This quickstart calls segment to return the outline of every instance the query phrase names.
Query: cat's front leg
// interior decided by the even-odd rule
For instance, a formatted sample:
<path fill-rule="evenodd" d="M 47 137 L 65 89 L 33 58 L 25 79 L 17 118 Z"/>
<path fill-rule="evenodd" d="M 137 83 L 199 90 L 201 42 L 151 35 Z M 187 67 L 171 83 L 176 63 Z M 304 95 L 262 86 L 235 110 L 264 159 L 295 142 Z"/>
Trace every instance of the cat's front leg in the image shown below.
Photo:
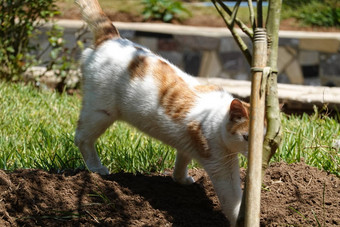
<path fill-rule="evenodd" d="M 212 182 L 216 193 L 219 199 L 221 207 L 223 212 L 230 222 L 230 226 L 235 226 L 236 224 L 237 218 L 239 211 L 242 198 L 242 193 L 240 177 L 240 173 L 237 156 L 235 157 L 231 157 L 227 162 L 223 163 L 219 163 L 219 159 L 217 162 L 204 162 L 202 163 Z"/>
<path fill-rule="evenodd" d="M 190 176 L 188 176 L 187 166 L 191 160 L 191 157 L 184 153 L 179 151 L 177 151 L 175 166 L 173 176 L 174 181 L 184 185 L 188 185 L 193 183 L 195 182 L 193 178 Z"/>

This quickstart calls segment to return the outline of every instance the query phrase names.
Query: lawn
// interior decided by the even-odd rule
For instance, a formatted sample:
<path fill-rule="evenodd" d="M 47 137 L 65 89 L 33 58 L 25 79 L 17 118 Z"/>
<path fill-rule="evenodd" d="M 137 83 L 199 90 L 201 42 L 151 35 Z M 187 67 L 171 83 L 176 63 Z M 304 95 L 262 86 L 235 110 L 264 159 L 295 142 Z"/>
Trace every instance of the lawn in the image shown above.
<path fill-rule="evenodd" d="M 1 121 L 0 125 L 1 129 L 0 140 L 0 169 L 12 170 L 20 168 L 37 168 L 47 170 L 57 170 L 81 168 L 85 168 L 81 156 L 73 142 L 74 135 L 76 124 L 81 102 L 78 97 L 55 93 L 47 92 L 40 92 L 29 86 L 25 86 L 18 84 L 1 83 L 0 87 L 1 107 L 0 117 Z M 100 139 L 97 144 L 97 148 L 102 158 L 103 163 L 108 166 L 111 171 L 116 172 L 122 171 L 131 172 L 138 172 L 161 171 L 172 166 L 174 162 L 174 150 L 169 147 L 149 138 L 123 123 L 117 123 L 108 130 Z"/>
<path fill-rule="evenodd" d="M 61 171 L 67 169 L 85 169 L 81 156 L 73 142 L 74 133 L 81 102 L 79 97 L 51 92 L 39 91 L 31 86 L 1 82 L 0 87 L 0 169 L 11 170 L 22 168 L 37 168 L 46 170 Z M 324 113 L 320 113 L 316 110 L 314 114 L 298 116 L 282 114 L 283 140 L 279 149 L 272 161 L 283 161 L 289 163 L 298 162 L 302 160 L 308 164 L 330 172 L 340 176 L 339 164 L 340 160 L 339 150 L 333 146 L 335 140 L 339 140 L 340 131 L 339 116 L 330 117 Z M 174 149 L 150 138 L 124 123 L 116 123 L 100 138 L 97 144 L 97 148 L 104 164 L 113 172 L 118 172 L 122 171 L 136 173 L 160 172 L 173 167 L 175 156 Z M 242 166 L 246 166 L 246 160 L 242 157 L 240 161 Z M 191 167 L 196 167 L 197 163 L 192 162 Z"/>

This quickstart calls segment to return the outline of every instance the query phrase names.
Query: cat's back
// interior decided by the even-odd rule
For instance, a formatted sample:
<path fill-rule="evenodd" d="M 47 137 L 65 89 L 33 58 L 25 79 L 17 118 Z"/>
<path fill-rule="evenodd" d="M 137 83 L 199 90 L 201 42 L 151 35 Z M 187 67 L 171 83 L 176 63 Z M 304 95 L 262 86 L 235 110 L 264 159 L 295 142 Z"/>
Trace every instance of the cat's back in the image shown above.
<path fill-rule="evenodd" d="M 132 59 L 138 55 L 150 55 L 151 53 L 147 48 L 143 48 L 132 42 L 128 40 L 119 38 L 120 39 L 112 39 L 105 42 L 101 45 L 95 48 L 88 48 L 83 51 L 81 60 L 82 64 L 82 68 L 84 72 L 84 76 L 87 77 L 94 75 L 98 76 L 98 74 L 111 75 L 114 71 L 118 74 L 125 71 Z"/>
<path fill-rule="evenodd" d="M 160 56 L 152 52 L 148 49 L 127 39 L 118 38 L 109 40 L 95 48 L 88 48 L 83 51 L 81 62 L 82 62 L 82 66 L 83 76 L 87 79 L 88 83 L 93 82 L 97 84 L 103 83 L 106 84 L 115 85 L 123 83 L 126 85 L 131 82 L 136 83 L 137 81 L 152 80 L 158 86 L 170 86 L 171 84 L 186 83 L 190 86 L 194 86 L 199 85 L 198 81 L 193 77 L 187 74 Z"/>

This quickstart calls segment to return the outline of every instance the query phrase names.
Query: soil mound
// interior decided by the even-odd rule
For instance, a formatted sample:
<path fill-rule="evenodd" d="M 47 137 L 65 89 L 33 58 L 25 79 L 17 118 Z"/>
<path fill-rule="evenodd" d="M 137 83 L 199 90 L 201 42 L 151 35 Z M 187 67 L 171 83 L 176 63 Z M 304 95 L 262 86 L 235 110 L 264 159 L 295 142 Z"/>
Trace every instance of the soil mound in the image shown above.
<path fill-rule="evenodd" d="M 171 171 L 161 175 L 152 174 L 148 175 L 120 173 L 103 176 L 85 171 L 67 171 L 61 174 L 47 172 L 40 170 L 19 170 L 11 173 L 0 170 L 0 226 L 228 226 L 227 221 L 221 212 L 219 204 L 211 183 L 203 169 L 189 171 L 197 182 L 191 186 L 182 186 L 173 182 L 170 176 Z M 261 226 L 285 226 L 289 225 L 308 226 L 312 225 L 333 226 L 340 225 L 340 182 L 338 177 L 300 163 L 288 165 L 284 163 L 275 163 L 268 169 L 264 181 L 265 187 L 262 194 L 261 209 Z"/>

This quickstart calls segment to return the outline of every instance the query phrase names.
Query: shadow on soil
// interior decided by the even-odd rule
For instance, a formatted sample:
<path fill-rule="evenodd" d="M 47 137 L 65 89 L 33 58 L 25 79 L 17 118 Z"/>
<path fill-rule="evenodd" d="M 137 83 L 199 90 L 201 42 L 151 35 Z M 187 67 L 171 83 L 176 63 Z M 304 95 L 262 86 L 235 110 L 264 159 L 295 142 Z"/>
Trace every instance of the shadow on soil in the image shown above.
<path fill-rule="evenodd" d="M 200 178 L 196 184 L 184 186 L 173 182 L 172 178 L 168 176 L 153 176 L 137 175 L 121 173 L 105 177 L 105 179 L 116 182 L 122 187 L 126 189 L 135 195 L 139 195 L 155 209 L 160 210 L 172 224 L 174 226 L 228 226 L 228 221 L 218 208 L 216 208 L 218 205 L 208 198 L 205 190 L 200 182 Z"/>

